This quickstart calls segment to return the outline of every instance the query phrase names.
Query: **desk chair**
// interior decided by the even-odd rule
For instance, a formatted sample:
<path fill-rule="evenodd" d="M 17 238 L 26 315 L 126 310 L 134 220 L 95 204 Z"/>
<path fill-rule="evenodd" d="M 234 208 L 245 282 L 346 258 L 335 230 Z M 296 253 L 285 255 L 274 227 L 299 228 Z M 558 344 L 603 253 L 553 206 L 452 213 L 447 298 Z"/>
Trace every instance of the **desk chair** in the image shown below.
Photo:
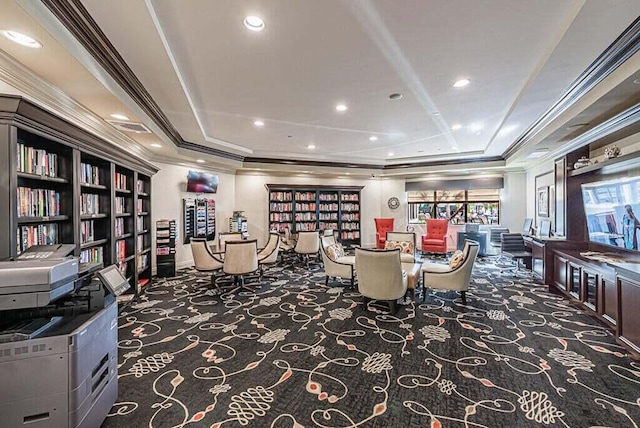
<path fill-rule="evenodd" d="M 295 253 L 302 256 L 307 268 L 309 268 L 309 259 L 311 255 L 315 254 L 317 258 L 320 245 L 320 240 L 319 235 L 317 231 L 299 231 L 298 234 L 298 239 L 294 248 Z"/>
<path fill-rule="evenodd" d="M 502 244 L 502 240 L 501 235 L 504 233 L 510 233 L 509 228 L 503 227 L 491 227 L 490 230 L 490 245 L 493 251 L 492 252 L 493 254 L 497 253 L 498 255 L 496 262 L 501 260 L 503 256 L 501 250 Z"/>
<path fill-rule="evenodd" d="M 224 264 L 223 260 L 212 252 L 205 238 L 190 238 L 190 245 L 194 262 L 194 267 L 198 272 L 209 273 L 211 274 L 211 285 L 220 290 L 220 287 L 217 281 L 217 275 L 222 269 Z"/>
<path fill-rule="evenodd" d="M 238 232 L 227 232 L 229 233 L 220 232 L 218 239 L 218 251 L 225 253 L 226 249 L 226 243 L 230 241 L 242 241 L 242 233 Z"/>
<path fill-rule="evenodd" d="M 407 273 L 403 272 L 400 259 L 400 249 L 384 250 L 355 248 L 355 268 L 358 273 L 358 289 L 363 298 L 364 309 L 367 310 L 368 299 L 385 300 L 389 303 L 389 310 L 391 314 L 395 314 L 396 310 L 396 299 L 406 296 L 408 281 Z"/>
<path fill-rule="evenodd" d="M 242 241 L 227 241 L 226 244 L 223 268 L 223 272 L 228 275 L 233 277 L 233 284 L 237 286 L 233 291 L 240 289 L 244 289 L 252 292 L 256 291 L 245 285 L 245 277 L 254 273 L 259 269 L 258 261 L 257 240 L 246 240 Z"/>
<path fill-rule="evenodd" d="M 519 233 L 504 233 L 500 236 L 502 240 L 501 249 L 502 254 L 515 260 L 516 266 L 510 269 L 515 269 L 515 274 L 521 272 L 520 267 L 520 262 L 524 261 L 525 265 L 531 266 L 532 255 L 524 243 L 523 235 Z M 502 272 L 511 268 L 503 268 L 501 271 Z"/>
<path fill-rule="evenodd" d="M 259 276 L 260 280 L 264 279 L 275 280 L 278 278 L 272 275 L 268 276 L 264 274 L 265 266 L 271 266 L 276 264 L 278 256 L 280 240 L 280 235 L 276 232 L 270 232 L 269 239 L 265 247 L 261 249 L 258 253 Z"/>

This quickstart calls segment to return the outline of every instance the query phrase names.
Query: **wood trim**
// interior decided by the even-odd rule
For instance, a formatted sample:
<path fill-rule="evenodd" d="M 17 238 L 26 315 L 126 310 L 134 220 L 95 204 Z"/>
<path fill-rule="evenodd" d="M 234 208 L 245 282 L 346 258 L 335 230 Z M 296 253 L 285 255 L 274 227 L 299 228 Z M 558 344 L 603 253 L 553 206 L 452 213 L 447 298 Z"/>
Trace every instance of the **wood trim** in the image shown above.
<path fill-rule="evenodd" d="M 351 186 L 329 185 L 304 185 L 282 184 L 264 184 L 268 191 L 277 190 L 312 190 L 316 191 L 329 190 L 358 191 L 362 190 L 366 186 Z"/>
<path fill-rule="evenodd" d="M 503 154 L 503 158 L 508 158 L 521 148 L 552 122 L 574 105 L 599 83 L 612 73 L 628 59 L 640 50 L 640 18 L 638 16 L 630 26 L 626 28 L 620 36 L 602 53 L 575 79 L 556 103 L 552 106 L 525 131 Z"/>
<path fill-rule="evenodd" d="M 97 157 L 116 163 L 125 167 L 143 172 L 149 175 L 155 174 L 158 170 L 156 166 L 144 160 L 131 155 L 123 157 L 122 150 L 107 141 L 79 128 L 63 119 L 47 111 L 26 99 L 18 96 L 2 95 L 0 99 L 0 123 L 10 124 L 72 148 L 76 148 Z"/>

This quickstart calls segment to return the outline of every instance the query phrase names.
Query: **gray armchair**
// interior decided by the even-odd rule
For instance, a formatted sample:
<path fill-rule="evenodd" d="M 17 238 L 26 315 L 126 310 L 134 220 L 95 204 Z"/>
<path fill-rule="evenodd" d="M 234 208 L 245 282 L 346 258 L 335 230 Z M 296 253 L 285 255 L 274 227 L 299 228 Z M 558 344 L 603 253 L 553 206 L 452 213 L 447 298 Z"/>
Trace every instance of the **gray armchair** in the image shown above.
<path fill-rule="evenodd" d="M 356 248 L 355 253 L 355 267 L 358 274 L 358 288 L 360 293 L 364 299 L 364 308 L 366 310 L 369 299 L 382 300 L 386 300 L 389 305 L 389 310 L 393 315 L 396 311 L 396 300 L 406 295 L 407 287 L 407 274 L 402 270 L 399 249 L 388 250 L 366 249 Z"/>
<path fill-rule="evenodd" d="M 342 278 L 350 280 L 350 287 L 353 288 L 355 279 L 355 258 L 356 257 L 336 254 L 336 244 L 334 236 L 323 236 L 321 240 L 321 251 L 326 278 L 325 279 L 325 285 L 328 286 L 328 281 L 332 278 Z"/>
<path fill-rule="evenodd" d="M 386 233 L 385 249 L 400 248 L 400 255 L 402 263 L 415 263 L 416 243 L 416 236 L 414 232 L 398 232 L 395 231 Z"/>
<path fill-rule="evenodd" d="M 429 262 L 423 263 L 422 268 L 423 286 L 424 288 L 423 301 L 426 299 L 427 287 L 438 289 L 460 291 L 463 303 L 466 304 L 466 292 L 469 288 L 470 280 L 472 271 L 479 249 L 479 243 L 475 241 L 466 240 L 464 248 L 462 252 L 463 257 L 461 262 L 456 267 L 452 267 L 448 264 L 431 263 Z"/>

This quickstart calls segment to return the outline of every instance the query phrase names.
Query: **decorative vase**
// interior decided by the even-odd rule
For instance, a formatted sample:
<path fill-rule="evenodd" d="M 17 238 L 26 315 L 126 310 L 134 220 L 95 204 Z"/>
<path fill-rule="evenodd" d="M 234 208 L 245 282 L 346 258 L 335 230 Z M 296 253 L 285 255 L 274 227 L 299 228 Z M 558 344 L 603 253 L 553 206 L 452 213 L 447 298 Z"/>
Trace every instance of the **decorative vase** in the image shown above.
<path fill-rule="evenodd" d="M 621 152 L 620 148 L 616 145 L 612 145 L 612 146 L 606 148 L 604 152 L 605 157 L 608 159 L 616 158 L 616 157 L 620 156 Z"/>
<path fill-rule="evenodd" d="M 591 165 L 591 160 L 585 156 L 583 156 L 574 163 L 574 169 L 578 169 Z"/>

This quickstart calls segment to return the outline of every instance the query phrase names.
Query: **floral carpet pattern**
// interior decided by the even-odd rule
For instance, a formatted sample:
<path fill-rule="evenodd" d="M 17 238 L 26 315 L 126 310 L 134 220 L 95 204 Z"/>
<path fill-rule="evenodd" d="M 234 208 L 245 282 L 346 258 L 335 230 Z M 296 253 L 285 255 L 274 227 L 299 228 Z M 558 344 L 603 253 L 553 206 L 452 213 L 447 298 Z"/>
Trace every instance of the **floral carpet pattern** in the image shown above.
<path fill-rule="evenodd" d="M 608 330 L 532 278 L 517 278 L 503 273 L 488 261 L 478 261 L 474 271 L 465 306 L 457 293 L 428 291 L 426 302 L 407 300 L 394 315 L 387 314 L 386 305 L 373 303 L 364 310 L 359 293 L 341 286 L 325 287 L 322 268 L 294 270 L 276 269 L 277 279 L 255 293 L 247 292 L 219 296 L 211 287 L 208 278 L 191 270 L 182 270 L 179 277 L 155 281 L 140 300 L 123 309 L 119 317 L 119 398 L 102 427 L 369 427 L 637 427 L 640 420 L 640 364 L 630 359 Z"/>

